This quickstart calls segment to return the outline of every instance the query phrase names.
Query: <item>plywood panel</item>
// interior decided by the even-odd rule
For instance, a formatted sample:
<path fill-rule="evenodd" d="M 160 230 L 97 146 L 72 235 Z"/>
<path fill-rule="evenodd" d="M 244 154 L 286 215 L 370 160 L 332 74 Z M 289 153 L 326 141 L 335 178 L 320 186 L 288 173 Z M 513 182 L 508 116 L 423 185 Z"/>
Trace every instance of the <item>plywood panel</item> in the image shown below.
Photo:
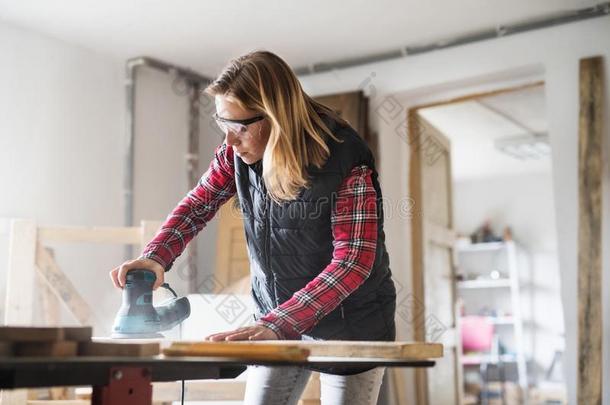
<path fill-rule="evenodd" d="M 216 280 L 215 287 L 215 292 L 219 293 L 233 283 L 236 282 L 249 274 L 249 263 L 242 217 L 235 205 L 237 200 L 232 198 L 220 208 L 218 215 L 219 219 L 218 230 L 217 252 L 215 276 Z"/>

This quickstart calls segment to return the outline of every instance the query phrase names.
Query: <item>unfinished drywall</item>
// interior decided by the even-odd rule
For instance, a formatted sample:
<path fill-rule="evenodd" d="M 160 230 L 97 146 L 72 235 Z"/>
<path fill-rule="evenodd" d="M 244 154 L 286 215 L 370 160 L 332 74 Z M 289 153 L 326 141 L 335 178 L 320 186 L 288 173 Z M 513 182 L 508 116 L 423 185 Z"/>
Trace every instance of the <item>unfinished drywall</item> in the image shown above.
<path fill-rule="evenodd" d="M 380 177 L 385 196 L 398 200 L 408 197 L 406 162 L 408 158 L 408 146 L 404 140 L 404 130 L 398 129 L 407 108 L 426 102 L 445 99 L 455 96 L 543 79 L 545 84 L 553 165 L 553 192 L 556 209 L 557 239 L 566 335 L 566 354 L 564 361 L 570 403 L 576 403 L 577 327 L 576 265 L 577 249 L 577 174 L 578 62 L 580 58 L 599 54 L 605 57 L 606 95 L 610 84 L 610 17 L 598 18 L 432 52 L 390 61 L 300 78 L 305 88 L 312 96 L 361 89 L 368 93 L 371 101 L 371 125 L 379 132 L 380 146 Z M 409 221 L 397 217 L 386 220 L 388 246 L 391 267 L 399 280 L 409 280 Z M 610 350 L 604 345 L 604 377 L 610 385 Z M 604 333 L 610 337 L 610 312 L 606 309 L 604 316 Z M 610 137 L 610 124 L 606 113 L 604 129 L 606 138 Z M 607 252 L 604 263 L 604 277 L 610 276 Z M 610 404 L 610 393 L 604 392 L 604 404 Z M 606 291 L 604 298 L 606 303 L 610 302 L 610 291 Z M 610 203 L 605 199 L 605 212 L 610 212 Z M 605 183 L 607 187 L 610 171 L 605 171 Z M 606 236 L 610 226 L 605 224 Z"/>

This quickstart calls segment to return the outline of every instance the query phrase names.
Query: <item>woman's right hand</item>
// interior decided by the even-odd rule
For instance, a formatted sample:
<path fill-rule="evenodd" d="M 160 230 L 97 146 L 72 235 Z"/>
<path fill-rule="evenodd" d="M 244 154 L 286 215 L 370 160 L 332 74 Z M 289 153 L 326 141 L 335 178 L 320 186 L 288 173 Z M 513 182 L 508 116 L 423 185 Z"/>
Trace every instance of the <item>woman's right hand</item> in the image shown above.
<path fill-rule="evenodd" d="M 115 287 L 121 289 L 124 287 L 126 280 L 126 275 L 128 271 L 136 269 L 144 269 L 153 271 L 156 276 L 156 280 L 152 290 L 155 290 L 164 283 L 164 276 L 165 270 L 159 263 L 151 259 L 145 258 L 140 258 L 135 260 L 127 261 L 110 271 L 110 277 Z"/>

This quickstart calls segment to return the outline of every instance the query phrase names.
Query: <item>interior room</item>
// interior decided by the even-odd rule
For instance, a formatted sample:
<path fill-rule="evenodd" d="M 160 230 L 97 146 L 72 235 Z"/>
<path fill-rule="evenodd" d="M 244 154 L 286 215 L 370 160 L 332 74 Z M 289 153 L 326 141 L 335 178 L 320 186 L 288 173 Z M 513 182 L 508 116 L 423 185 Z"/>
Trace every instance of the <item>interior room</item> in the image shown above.
<path fill-rule="evenodd" d="M 590 0 L 470 2 L 289 3 L 285 2 L 104 2 L 0 0 L 0 240 L 0 404 L 99 404 L 377 404 L 384 405 L 509 404 L 610 404 L 610 311 L 610 293 L 604 281 L 610 277 L 610 120 L 609 110 L 610 3 Z"/>

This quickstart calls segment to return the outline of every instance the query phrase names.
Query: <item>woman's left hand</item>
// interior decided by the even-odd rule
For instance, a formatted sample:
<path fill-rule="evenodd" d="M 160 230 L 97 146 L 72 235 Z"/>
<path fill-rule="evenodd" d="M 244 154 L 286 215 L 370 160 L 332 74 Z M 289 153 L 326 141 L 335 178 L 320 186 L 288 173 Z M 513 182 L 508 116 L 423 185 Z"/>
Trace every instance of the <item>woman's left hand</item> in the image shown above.
<path fill-rule="evenodd" d="M 256 325 L 239 328 L 231 331 L 213 334 L 205 338 L 205 340 L 216 341 L 227 341 L 250 340 L 279 340 L 279 336 L 272 330 L 262 325 Z"/>

